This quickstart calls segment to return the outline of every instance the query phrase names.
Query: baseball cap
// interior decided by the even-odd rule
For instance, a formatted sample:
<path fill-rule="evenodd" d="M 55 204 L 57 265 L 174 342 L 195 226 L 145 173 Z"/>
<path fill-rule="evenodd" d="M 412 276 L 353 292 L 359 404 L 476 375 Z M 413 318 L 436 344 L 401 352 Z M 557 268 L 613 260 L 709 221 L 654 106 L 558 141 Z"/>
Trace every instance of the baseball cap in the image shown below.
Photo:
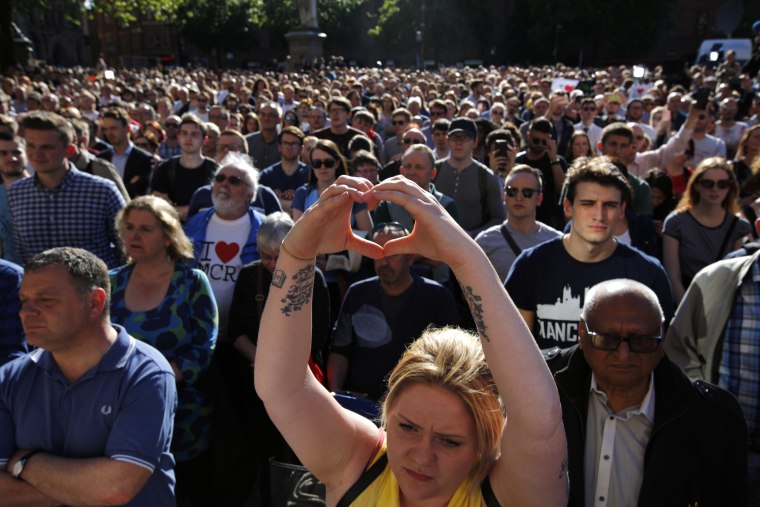
<path fill-rule="evenodd" d="M 448 130 L 448 134 L 449 136 L 455 133 L 461 132 L 465 134 L 474 139 L 477 135 L 477 130 L 475 122 L 472 119 L 461 117 L 453 120 L 452 121 Z"/>

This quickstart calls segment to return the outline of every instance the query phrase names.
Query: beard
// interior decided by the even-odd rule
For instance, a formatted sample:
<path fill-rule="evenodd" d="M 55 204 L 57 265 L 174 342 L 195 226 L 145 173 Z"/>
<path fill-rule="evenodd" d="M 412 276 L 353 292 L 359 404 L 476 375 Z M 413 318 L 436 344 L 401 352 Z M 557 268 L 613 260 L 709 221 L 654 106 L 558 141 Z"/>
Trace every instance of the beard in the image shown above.
<path fill-rule="evenodd" d="M 212 191 L 212 201 L 216 211 L 226 215 L 233 214 L 238 214 L 242 215 L 248 207 L 249 202 L 243 199 L 233 198 L 229 193 L 224 190 Z"/>

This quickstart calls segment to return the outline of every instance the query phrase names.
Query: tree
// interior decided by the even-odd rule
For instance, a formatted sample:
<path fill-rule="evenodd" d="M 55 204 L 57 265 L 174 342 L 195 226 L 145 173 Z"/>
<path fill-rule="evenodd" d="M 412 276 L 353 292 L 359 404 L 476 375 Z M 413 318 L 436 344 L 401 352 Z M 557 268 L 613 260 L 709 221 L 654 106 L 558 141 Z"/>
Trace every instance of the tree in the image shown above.
<path fill-rule="evenodd" d="M 69 20 L 78 24 L 84 15 L 90 16 L 98 11 L 111 16 L 124 26 L 136 20 L 135 12 L 151 13 L 156 19 L 167 19 L 176 12 L 178 8 L 185 0 L 89 0 L 85 1 L 75 0 L 0 0 L 0 70 L 5 71 L 16 63 L 14 54 L 12 22 L 13 13 L 23 10 L 43 9 L 50 8 L 53 4 L 65 12 Z"/>
<path fill-rule="evenodd" d="M 207 51 L 218 58 L 222 54 L 230 51 L 260 47 L 267 45 L 286 51 L 285 34 L 298 26 L 300 22 L 297 10 L 293 0 L 272 1 L 256 0 L 181 0 L 174 18 L 182 36 L 194 45 Z M 351 17 L 355 15 L 356 9 L 362 4 L 362 0 L 332 0 L 319 4 L 318 12 L 320 27 L 331 34 L 331 38 L 340 33 L 344 26 L 352 26 Z"/>
<path fill-rule="evenodd" d="M 386 50 L 386 57 L 407 53 L 416 47 L 416 32 L 421 30 L 425 48 L 423 57 L 432 57 L 438 61 L 445 54 L 450 58 L 488 60 L 491 49 L 495 46 L 500 36 L 496 28 L 498 20 L 493 11 L 500 12 L 504 7 L 503 2 L 475 0 L 430 0 L 421 2 L 417 0 L 384 0 L 377 13 L 377 24 L 369 33 L 377 37 L 378 43 Z"/>

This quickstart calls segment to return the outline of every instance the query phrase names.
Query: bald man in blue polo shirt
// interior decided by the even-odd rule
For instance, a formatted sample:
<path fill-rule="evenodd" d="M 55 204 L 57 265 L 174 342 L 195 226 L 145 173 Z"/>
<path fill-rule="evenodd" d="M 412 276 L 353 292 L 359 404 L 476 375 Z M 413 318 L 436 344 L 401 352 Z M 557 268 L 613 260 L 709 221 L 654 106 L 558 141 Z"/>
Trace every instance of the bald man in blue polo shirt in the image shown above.
<path fill-rule="evenodd" d="M 39 349 L 0 368 L 0 499 L 14 505 L 99 505 L 174 506 L 174 459 L 169 451 L 176 405 L 175 379 L 169 364 L 159 352 L 129 336 L 123 328 L 111 324 L 109 317 L 110 287 L 106 265 L 86 250 L 64 247 L 45 251 L 28 261 L 19 294 L 22 305 L 20 315 L 28 342 Z"/>

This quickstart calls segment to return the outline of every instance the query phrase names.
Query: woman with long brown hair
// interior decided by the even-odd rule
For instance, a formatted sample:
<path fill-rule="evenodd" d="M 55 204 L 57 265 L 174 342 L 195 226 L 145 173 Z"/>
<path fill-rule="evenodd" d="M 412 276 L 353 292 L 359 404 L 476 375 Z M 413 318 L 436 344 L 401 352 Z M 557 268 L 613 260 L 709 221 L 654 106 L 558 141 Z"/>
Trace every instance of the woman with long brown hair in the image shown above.
<path fill-rule="evenodd" d="M 737 217 L 738 207 L 737 203 L 738 187 L 736 178 L 728 162 L 721 157 L 713 157 L 704 160 L 697 166 L 675 211 L 668 216 L 663 227 L 663 255 L 664 265 L 669 277 L 675 300 L 680 302 L 691 280 L 697 272 L 707 265 L 722 259 L 725 255 L 739 246 L 743 237 L 751 233 L 752 228 L 747 220 Z"/>

